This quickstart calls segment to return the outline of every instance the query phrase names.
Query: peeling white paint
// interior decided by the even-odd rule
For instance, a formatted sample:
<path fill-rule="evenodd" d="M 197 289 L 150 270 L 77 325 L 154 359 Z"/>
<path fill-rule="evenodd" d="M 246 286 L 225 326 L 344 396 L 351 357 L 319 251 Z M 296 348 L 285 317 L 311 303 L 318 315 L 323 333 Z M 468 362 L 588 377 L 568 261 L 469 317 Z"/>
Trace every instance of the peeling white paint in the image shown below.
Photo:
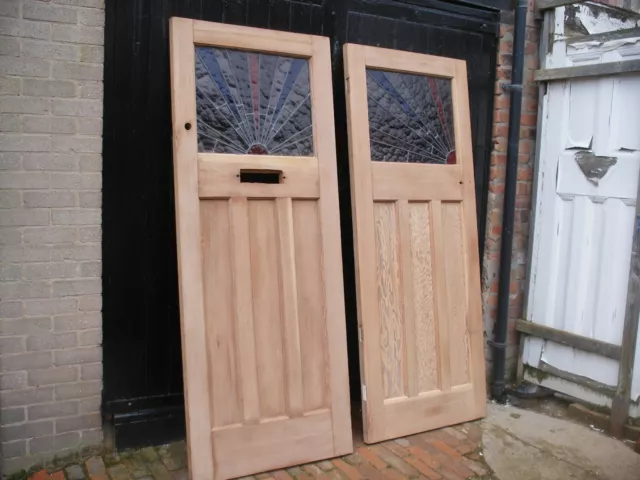
<path fill-rule="evenodd" d="M 640 161 L 640 73 L 549 82 L 542 103 L 542 122 L 538 140 L 540 144 L 537 165 L 536 193 L 530 280 L 526 309 L 526 320 L 617 345 L 621 345 Z M 522 359 L 527 366 L 539 367 L 542 361 L 561 370 L 611 386 L 617 385 L 618 361 L 548 341 L 530 337 L 525 340 Z M 548 68 L 595 64 L 640 58 L 640 36 L 604 41 L 566 42 L 563 25 L 557 18 L 564 18 L 563 6 L 556 9 L 556 36 L 551 51 L 543 63 Z M 611 398 L 568 381 L 548 376 L 540 384 L 597 405 L 610 406 Z M 578 12 L 590 33 L 635 27 L 618 19 L 610 19 L 599 26 L 591 9 Z M 640 368 L 635 368 L 632 384 L 632 400 L 640 400 Z M 581 152 L 588 152 L 590 163 L 580 165 L 575 156 Z M 640 408 L 636 403 L 631 411 L 640 417 Z M 640 345 L 636 353 L 636 365 L 640 366 Z"/>
<path fill-rule="evenodd" d="M 616 18 L 608 14 L 602 10 L 602 6 L 596 4 L 596 9 L 591 2 L 586 2 L 575 6 L 578 10 L 576 17 L 589 34 L 598 34 L 632 28 L 640 26 L 640 22 L 636 19 L 632 18 L 624 19 Z"/>

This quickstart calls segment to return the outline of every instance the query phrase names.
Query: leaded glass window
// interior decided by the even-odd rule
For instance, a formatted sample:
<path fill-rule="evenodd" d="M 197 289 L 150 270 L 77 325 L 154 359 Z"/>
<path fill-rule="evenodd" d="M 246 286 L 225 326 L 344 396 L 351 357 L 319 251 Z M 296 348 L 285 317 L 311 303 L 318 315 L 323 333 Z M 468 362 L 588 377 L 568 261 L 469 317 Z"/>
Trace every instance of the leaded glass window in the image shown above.
<path fill-rule="evenodd" d="M 308 60 L 304 59 L 211 47 L 195 47 L 195 63 L 198 151 L 212 153 L 275 155 L 293 155 L 308 156 L 313 155 L 313 134 Z"/>
<path fill-rule="evenodd" d="M 418 163 L 456 164 L 451 86 L 451 80 L 423 75 L 401 73 L 372 69 L 366 69 L 370 143 L 372 160 L 378 161 Z"/>

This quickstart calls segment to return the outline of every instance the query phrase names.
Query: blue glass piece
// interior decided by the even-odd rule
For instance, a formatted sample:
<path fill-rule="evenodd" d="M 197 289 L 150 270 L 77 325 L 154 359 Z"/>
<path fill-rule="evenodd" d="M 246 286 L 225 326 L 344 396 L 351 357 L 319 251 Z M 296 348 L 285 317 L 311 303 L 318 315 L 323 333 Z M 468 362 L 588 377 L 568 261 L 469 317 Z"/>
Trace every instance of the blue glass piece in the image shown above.
<path fill-rule="evenodd" d="M 198 146 L 200 152 L 272 155 L 295 155 L 306 156 L 313 155 L 313 132 L 308 61 L 303 59 L 208 47 L 196 47 L 195 63 Z"/>
<path fill-rule="evenodd" d="M 428 76 L 385 71 L 374 69 L 367 69 L 367 91 L 371 158 L 375 161 L 452 164 L 456 163 L 453 124 L 453 112 L 450 80 Z"/>

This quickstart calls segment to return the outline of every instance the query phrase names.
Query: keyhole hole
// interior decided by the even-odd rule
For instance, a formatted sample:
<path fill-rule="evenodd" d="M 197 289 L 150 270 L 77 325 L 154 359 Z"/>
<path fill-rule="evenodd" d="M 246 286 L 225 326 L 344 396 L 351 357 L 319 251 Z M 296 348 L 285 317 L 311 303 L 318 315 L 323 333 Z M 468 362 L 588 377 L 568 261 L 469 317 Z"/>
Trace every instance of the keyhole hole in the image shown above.
<path fill-rule="evenodd" d="M 190 124 L 192 123 L 189 122 L 185 123 L 185 128 L 186 130 L 190 130 L 192 125 Z"/>

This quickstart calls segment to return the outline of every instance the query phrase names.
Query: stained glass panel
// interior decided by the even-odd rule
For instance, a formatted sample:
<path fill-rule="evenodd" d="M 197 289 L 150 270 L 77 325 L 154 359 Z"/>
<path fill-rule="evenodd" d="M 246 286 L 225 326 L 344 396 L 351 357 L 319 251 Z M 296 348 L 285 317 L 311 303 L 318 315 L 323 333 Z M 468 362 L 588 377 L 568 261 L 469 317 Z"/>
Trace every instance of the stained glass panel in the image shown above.
<path fill-rule="evenodd" d="M 209 47 L 196 47 L 195 56 L 196 94 L 198 145 L 198 152 L 269 155 L 293 155 L 308 156 L 313 154 L 313 134 L 308 60 L 304 59 Z"/>
<path fill-rule="evenodd" d="M 378 161 L 418 163 L 456 164 L 453 122 L 453 110 L 450 80 L 428 76 L 393 72 L 367 68 L 367 89 L 370 143 L 372 160 Z"/>

